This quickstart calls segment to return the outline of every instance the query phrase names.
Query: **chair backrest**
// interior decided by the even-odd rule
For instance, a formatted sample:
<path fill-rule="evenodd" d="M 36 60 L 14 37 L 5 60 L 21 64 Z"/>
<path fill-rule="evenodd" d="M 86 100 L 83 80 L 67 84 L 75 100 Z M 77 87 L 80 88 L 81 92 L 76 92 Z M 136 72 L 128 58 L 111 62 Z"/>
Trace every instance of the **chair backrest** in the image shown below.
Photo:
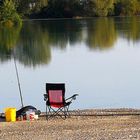
<path fill-rule="evenodd" d="M 56 107 L 60 107 L 64 106 L 65 100 L 65 84 L 63 83 L 46 83 L 46 90 L 48 97 L 48 104 L 51 106 Z"/>

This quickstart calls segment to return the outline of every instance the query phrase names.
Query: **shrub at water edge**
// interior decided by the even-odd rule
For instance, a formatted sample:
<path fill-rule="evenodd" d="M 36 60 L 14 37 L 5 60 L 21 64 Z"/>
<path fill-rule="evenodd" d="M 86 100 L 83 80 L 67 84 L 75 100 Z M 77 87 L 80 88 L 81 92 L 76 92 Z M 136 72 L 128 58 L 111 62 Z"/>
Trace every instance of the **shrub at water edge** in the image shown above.
<path fill-rule="evenodd" d="M 15 3 L 11 0 L 4 0 L 1 6 L 0 7 L 0 23 L 9 27 L 13 26 L 14 25 L 20 25 L 22 24 L 22 20 L 20 16 L 17 12 L 15 7 Z"/>

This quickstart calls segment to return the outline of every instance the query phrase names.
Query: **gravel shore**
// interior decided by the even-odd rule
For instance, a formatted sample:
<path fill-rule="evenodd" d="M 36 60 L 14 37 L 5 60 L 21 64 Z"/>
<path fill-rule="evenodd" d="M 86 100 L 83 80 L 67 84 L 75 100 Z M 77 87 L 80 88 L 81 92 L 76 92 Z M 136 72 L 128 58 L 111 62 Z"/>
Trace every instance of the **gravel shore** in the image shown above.
<path fill-rule="evenodd" d="M 39 120 L 32 121 L 28 121 L 6 122 L 0 122 L 0 140 L 140 140 L 140 110 L 121 109 L 115 110 L 109 110 L 105 109 L 107 110 L 90 110 L 78 111 L 78 113 L 73 113 L 72 116 L 64 120 L 60 118 L 55 118 L 51 119 L 48 121 L 45 120 L 45 117 L 40 117 Z"/>

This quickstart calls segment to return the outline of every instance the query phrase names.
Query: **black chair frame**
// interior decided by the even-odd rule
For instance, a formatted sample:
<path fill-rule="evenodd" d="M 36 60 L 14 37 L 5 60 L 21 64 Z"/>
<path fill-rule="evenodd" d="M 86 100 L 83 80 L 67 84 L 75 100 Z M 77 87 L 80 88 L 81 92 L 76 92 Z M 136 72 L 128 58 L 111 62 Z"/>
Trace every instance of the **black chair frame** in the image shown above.
<path fill-rule="evenodd" d="M 69 108 L 69 107 L 72 102 L 72 101 L 76 99 L 76 96 L 78 96 L 78 94 L 74 94 L 74 95 L 66 99 L 65 98 L 65 84 L 63 83 L 56 83 L 58 84 L 54 83 L 53 84 L 51 83 L 46 83 L 46 94 L 44 94 L 44 101 L 46 101 L 46 119 L 49 120 L 47 119 L 51 118 L 55 116 L 58 116 L 64 119 L 66 119 L 69 115 L 70 117 Z M 49 90 L 62 90 L 63 94 L 63 106 L 60 107 L 55 109 L 52 105 L 51 107 L 51 104 L 49 100 Z"/>

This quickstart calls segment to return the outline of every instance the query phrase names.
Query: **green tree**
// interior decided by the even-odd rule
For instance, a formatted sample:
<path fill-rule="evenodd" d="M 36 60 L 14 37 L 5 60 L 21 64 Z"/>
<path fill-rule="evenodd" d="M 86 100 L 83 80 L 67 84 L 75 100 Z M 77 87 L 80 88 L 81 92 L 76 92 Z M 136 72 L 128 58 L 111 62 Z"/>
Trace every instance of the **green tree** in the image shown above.
<path fill-rule="evenodd" d="M 65 0 L 58 0 L 60 1 L 56 0 L 49 0 L 48 3 L 48 8 L 46 9 L 47 11 L 46 10 L 47 17 L 60 18 L 58 17 L 63 18 L 64 16 L 64 9 L 66 2 Z"/>
<path fill-rule="evenodd" d="M 139 0 L 117 0 L 115 3 L 115 15 L 130 15 L 128 16 L 134 15 L 138 13 L 139 13 L 140 9 L 138 8 L 140 8 L 140 4 Z"/>
<path fill-rule="evenodd" d="M 63 18 L 65 17 L 68 18 L 66 17 L 70 18 L 75 16 L 79 16 L 83 13 L 82 6 L 83 5 L 81 5 L 79 0 L 58 0 L 60 1 L 56 0 L 52 0 L 48 1 L 48 6 L 44 9 L 43 9 L 41 14 L 46 18 L 46 17 L 53 18 Z"/>
<path fill-rule="evenodd" d="M 0 7 L 0 22 L 9 26 L 12 26 L 16 24 L 21 24 L 22 22 L 21 18 L 17 12 L 16 10 L 15 3 L 11 0 L 4 0 L 2 5 Z"/>
<path fill-rule="evenodd" d="M 26 17 L 26 16 L 30 16 L 31 14 L 35 14 L 40 12 L 43 7 L 47 7 L 48 3 L 48 0 L 16 0 L 17 6 L 17 11 L 21 14 Z"/>
<path fill-rule="evenodd" d="M 113 9 L 113 4 L 114 0 L 94 0 L 95 6 L 95 14 L 98 16 L 107 16 L 110 9 Z"/>
<path fill-rule="evenodd" d="M 114 0 L 84 0 L 82 1 L 83 9 L 84 10 L 86 14 L 84 15 L 89 16 L 103 16 L 112 15 L 114 10 L 114 6 L 113 3 L 114 5 Z"/>

